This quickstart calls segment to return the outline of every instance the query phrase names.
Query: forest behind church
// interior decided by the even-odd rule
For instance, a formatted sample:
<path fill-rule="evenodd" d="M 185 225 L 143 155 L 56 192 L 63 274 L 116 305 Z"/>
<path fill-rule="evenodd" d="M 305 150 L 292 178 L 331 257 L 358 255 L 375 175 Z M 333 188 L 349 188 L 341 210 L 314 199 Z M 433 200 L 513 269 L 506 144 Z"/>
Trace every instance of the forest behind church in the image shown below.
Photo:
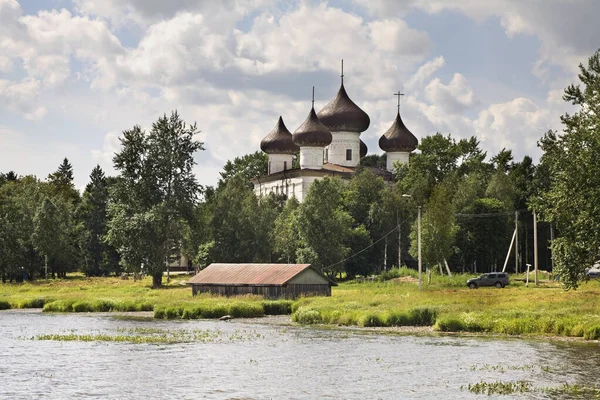
<path fill-rule="evenodd" d="M 411 155 L 410 165 L 397 165 L 394 184 L 387 184 L 369 170 L 386 164 L 383 156 L 369 155 L 361 160 L 362 166 L 348 183 L 332 177 L 314 183 L 303 203 L 275 195 L 257 198 L 249 179 L 267 172 L 267 154 L 253 153 L 227 162 L 216 187 L 200 187 L 193 174 L 194 154 L 204 149 L 202 143 L 196 141 L 197 126 L 186 124 L 176 112 L 159 118 L 147 133 L 138 126 L 123 132 L 120 149 L 113 160 L 117 176 L 108 178 L 98 165 L 90 174 L 90 181 L 81 195 L 74 187 L 72 166 L 67 159 L 44 179 L 12 172 L 0 174 L 0 274 L 3 282 L 44 277 L 64 276 L 67 272 L 81 271 L 90 276 L 144 271 L 153 276 L 154 286 L 161 286 L 163 272 L 169 260 L 183 253 L 201 267 L 213 262 L 248 263 L 310 263 L 332 277 L 378 274 L 400 263 L 414 268 L 416 255 L 416 220 L 418 207 L 422 208 L 423 266 L 434 269 L 446 262 L 454 272 L 484 272 L 502 269 L 518 215 L 519 260 L 509 262 L 511 272 L 533 262 L 533 209 L 540 217 L 538 245 L 541 269 L 555 269 L 566 287 L 573 287 L 598 257 L 600 234 L 596 228 L 600 217 L 600 173 L 597 161 L 600 150 L 600 64 L 598 52 L 581 69 L 581 84 L 566 88 L 564 99 L 578 107 L 576 114 L 562 116 L 564 133 L 547 132 L 539 141 L 543 154 L 537 166 L 529 156 L 515 161 L 510 148 L 486 155 L 476 138 L 461 139 L 440 133 L 421 138 L 417 153 Z"/>

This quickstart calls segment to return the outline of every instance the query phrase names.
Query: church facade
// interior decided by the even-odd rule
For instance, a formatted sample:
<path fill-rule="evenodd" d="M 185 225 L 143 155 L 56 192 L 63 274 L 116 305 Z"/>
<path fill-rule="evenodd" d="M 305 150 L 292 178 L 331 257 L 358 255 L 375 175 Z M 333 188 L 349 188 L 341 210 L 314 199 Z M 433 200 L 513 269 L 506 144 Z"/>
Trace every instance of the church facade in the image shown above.
<path fill-rule="evenodd" d="M 337 176 L 348 181 L 360 165 L 360 159 L 367 154 L 367 146 L 360 138 L 361 133 L 367 130 L 370 124 L 370 117 L 349 98 L 343 83 L 343 71 L 342 82 L 336 97 L 317 113 L 314 108 L 314 87 L 312 107 L 307 118 L 292 134 L 285 125 L 281 116 L 273 129 L 261 142 L 261 150 L 268 154 L 268 174 L 253 179 L 255 193 L 260 196 L 272 193 L 289 197 L 295 196 L 302 203 L 313 181 L 329 176 Z M 387 161 L 386 170 L 370 168 L 374 173 L 388 181 L 393 181 L 392 169 L 396 162 L 408 163 L 410 154 L 418 145 L 418 140 L 407 128 L 401 118 L 399 108 L 394 124 L 379 138 L 379 146 L 386 153 Z M 299 167 L 293 168 L 292 163 L 295 155 L 299 155 Z"/>

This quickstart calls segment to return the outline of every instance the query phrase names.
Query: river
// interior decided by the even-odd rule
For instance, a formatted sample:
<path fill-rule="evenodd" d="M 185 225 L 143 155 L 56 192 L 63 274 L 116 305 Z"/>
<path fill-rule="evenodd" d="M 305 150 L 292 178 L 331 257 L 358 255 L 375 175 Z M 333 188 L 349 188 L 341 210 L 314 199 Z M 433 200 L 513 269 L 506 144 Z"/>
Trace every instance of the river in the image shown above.
<path fill-rule="evenodd" d="M 267 324 L 268 319 L 254 321 L 167 321 L 148 319 L 126 319 L 105 314 L 47 314 L 38 311 L 0 311 L 0 399 L 28 399 L 32 398 L 63 399 L 83 398 L 116 399 L 441 399 L 490 398 L 486 395 L 472 393 L 467 388 L 470 383 L 526 381 L 532 386 L 527 392 L 491 398 L 586 398 L 564 393 L 550 394 L 539 389 L 567 384 L 600 387 L 600 344 L 592 343 L 494 338 L 417 335 L 395 335 L 355 330 L 335 330 Z M 154 344 L 143 342 L 154 337 L 158 338 Z M 65 341 L 76 337 L 91 341 Z M 136 336 L 141 343 L 125 341 Z"/>

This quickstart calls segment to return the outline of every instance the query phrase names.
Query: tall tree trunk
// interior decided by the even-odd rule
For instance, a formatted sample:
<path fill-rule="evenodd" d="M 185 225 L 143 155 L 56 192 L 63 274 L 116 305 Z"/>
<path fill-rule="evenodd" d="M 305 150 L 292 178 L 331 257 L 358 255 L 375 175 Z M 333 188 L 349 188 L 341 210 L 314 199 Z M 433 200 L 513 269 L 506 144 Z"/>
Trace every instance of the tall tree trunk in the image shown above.
<path fill-rule="evenodd" d="M 161 270 L 160 272 L 156 272 L 152 274 L 153 282 L 153 286 L 154 288 L 158 288 L 162 287 L 162 278 L 163 274 Z"/>

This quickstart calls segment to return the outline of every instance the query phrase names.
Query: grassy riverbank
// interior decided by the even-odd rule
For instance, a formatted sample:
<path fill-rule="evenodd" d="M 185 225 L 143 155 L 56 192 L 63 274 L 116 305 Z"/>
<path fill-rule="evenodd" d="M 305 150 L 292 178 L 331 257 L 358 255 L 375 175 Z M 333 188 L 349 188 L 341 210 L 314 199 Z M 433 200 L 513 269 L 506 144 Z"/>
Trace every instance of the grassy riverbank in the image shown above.
<path fill-rule="evenodd" d="M 162 289 L 150 289 L 150 278 L 143 281 L 122 280 L 115 278 L 94 278 L 72 277 L 66 280 L 48 281 L 0 286 L 0 308 L 43 308 L 45 312 L 144 311 L 154 311 L 154 317 L 173 319 L 218 318 L 224 315 L 239 317 L 259 317 L 264 315 L 291 314 L 294 321 L 304 324 L 321 324 L 370 327 L 375 326 L 432 326 L 435 330 L 453 332 L 475 332 L 514 335 L 539 335 L 577 337 L 588 339 L 600 339 L 600 280 L 583 283 L 577 291 L 564 291 L 555 282 L 545 281 L 537 287 L 514 281 L 505 289 L 485 288 L 471 290 L 463 286 L 467 276 L 448 277 L 434 276 L 431 284 L 426 283 L 420 292 L 414 279 L 408 276 L 383 282 L 344 283 L 334 288 L 332 297 L 308 297 L 293 301 L 266 301 L 256 296 L 226 298 L 207 295 L 192 297 L 190 288 L 181 284 L 187 277 L 177 278 Z"/>

